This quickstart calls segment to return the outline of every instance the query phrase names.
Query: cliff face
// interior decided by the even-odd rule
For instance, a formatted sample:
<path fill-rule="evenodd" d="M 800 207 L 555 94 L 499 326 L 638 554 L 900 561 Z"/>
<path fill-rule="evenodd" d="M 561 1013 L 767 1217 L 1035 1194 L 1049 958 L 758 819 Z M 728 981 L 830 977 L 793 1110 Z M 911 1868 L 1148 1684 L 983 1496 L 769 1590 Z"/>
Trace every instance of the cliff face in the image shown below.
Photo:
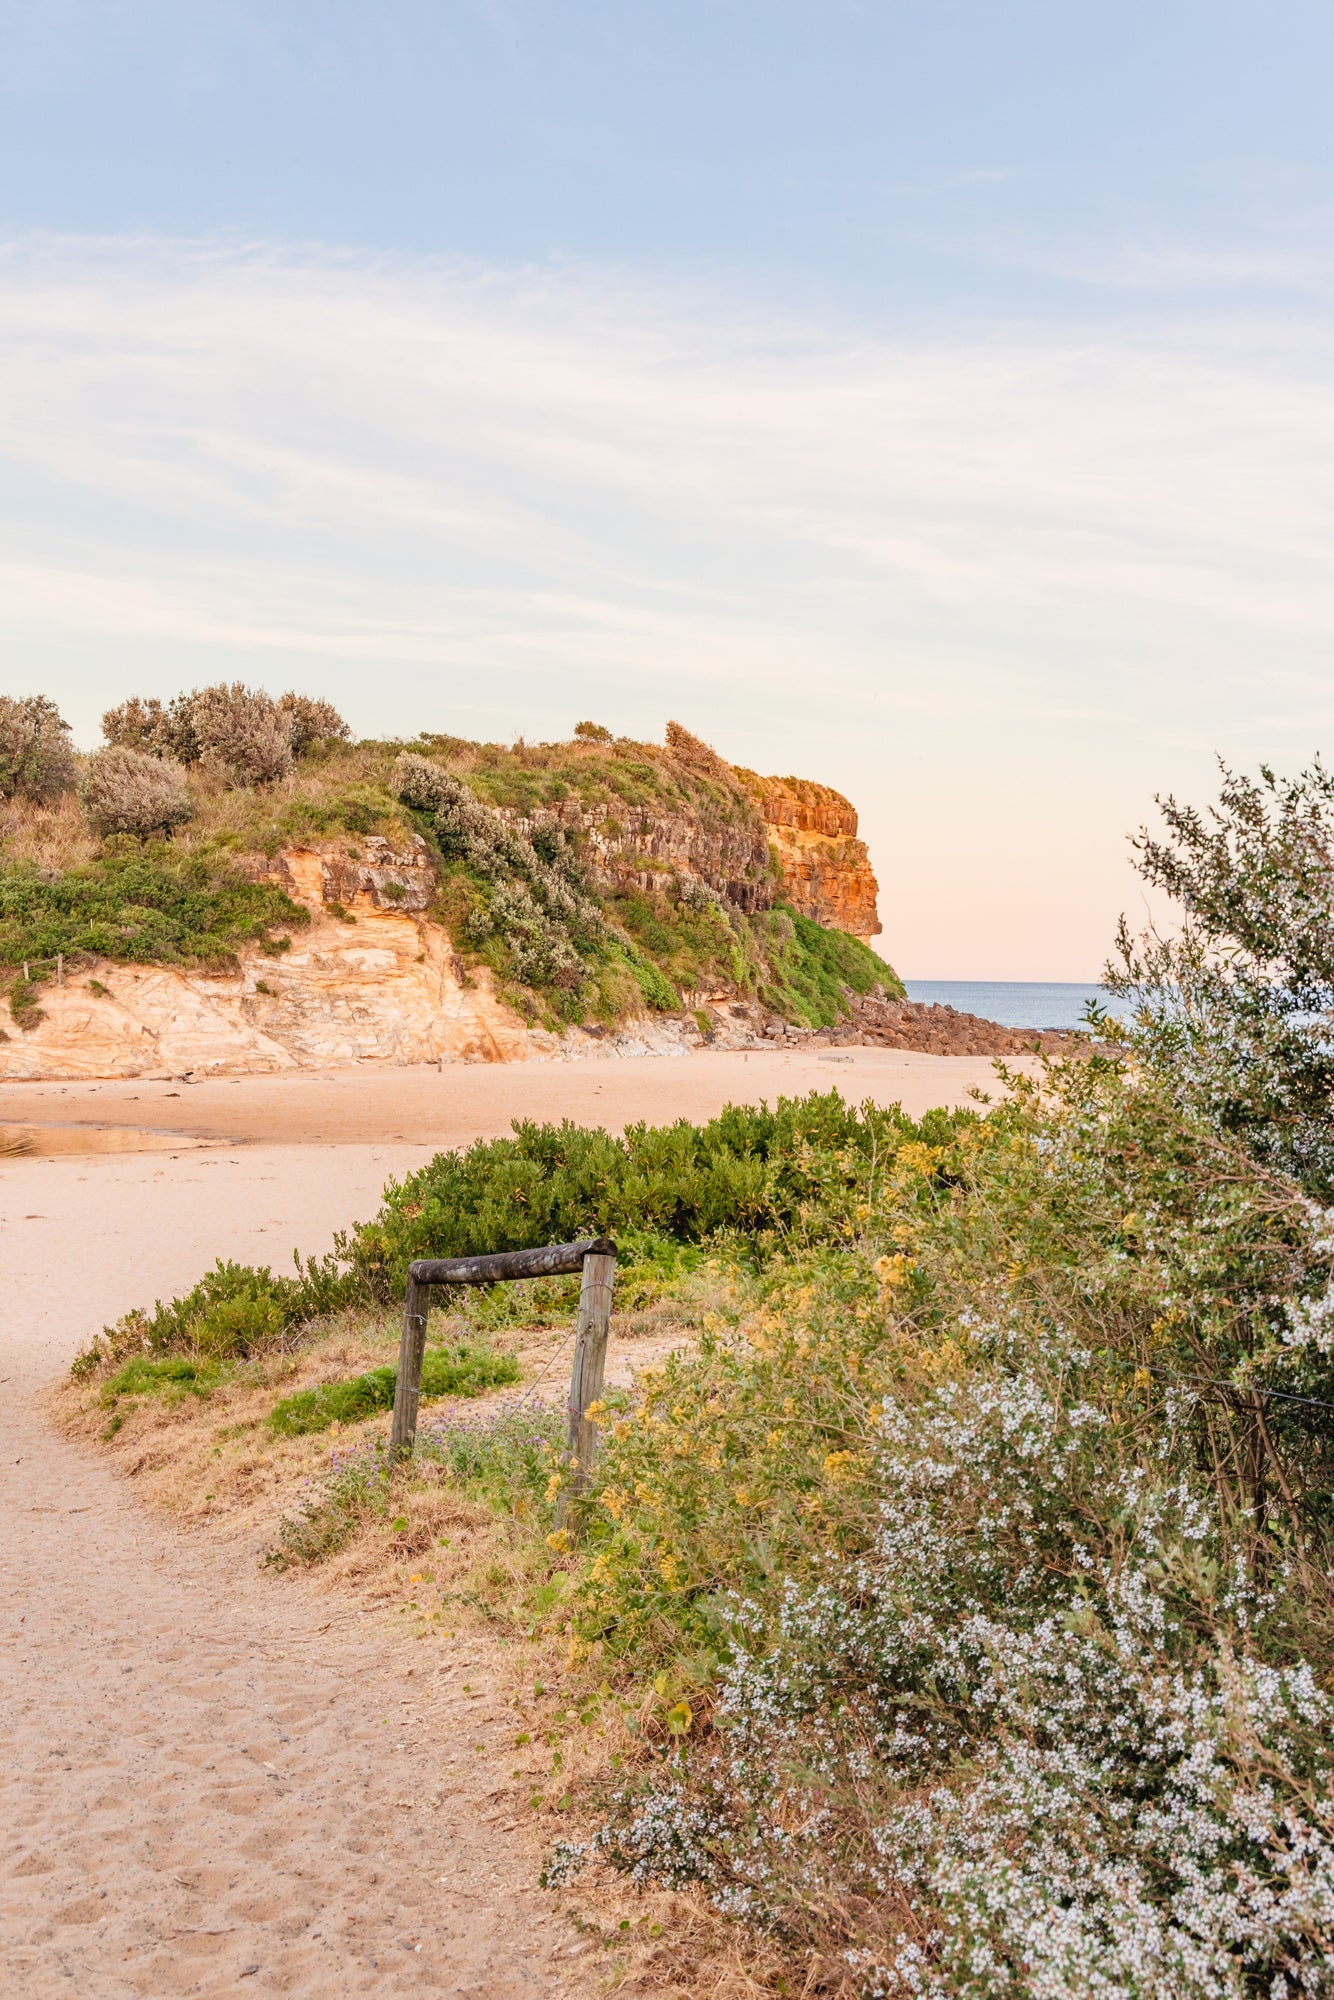
<path fill-rule="evenodd" d="M 456 847 L 444 871 L 392 790 L 396 746 L 357 746 L 353 770 L 308 786 L 325 825 L 343 808 L 377 830 L 302 834 L 251 822 L 246 849 L 232 839 L 243 873 L 276 886 L 310 915 L 273 948 L 241 943 L 228 970 L 110 961 L 79 948 L 43 965 L 35 1010 L 0 1031 L 0 1078 L 172 1075 L 277 1070 L 359 1061 L 492 1061 L 664 1048 L 747 1046 L 784 1007 L 800 1022 L 822 987 L 786 985 L 807 962 L 793 959 L 790 927 L 766 927 L 775 900 L 864 941 L 880 932 L 875 885 L 851 803 L 826 786 L 735 770 L 675 725 L 667 745 L 454 746 L 463 784 L 490 801 L 491 816 L 541 842 L 555 822 L 567 830 L 595 900 L 648 892 L 608 909 L 608 922 L 651 969 L 662 964 L 677 1012 L 618 993 L 614 1012 L 593 1016 L 591 1025 L 562 1027 L 559 1011 L 527 1004 L 509 939 L 552 923 L 523 887 L 512 889 L 498 951 L 468 928 L 475 906 L 450 902 L 461 881 Z M 502 843 L 476 861 L 482 898 L 496 897 Z M 690 885 L 704 884 L 737 917 L 718 926 Z M 227 795 L 202 804 L 220 816 Z"/>
<path fill-rule="evenodd" d="M 587 809 L 574 800 L 559 800 L 544 807 L 542 817 L 555 820 L 579 838 L 582 855 L 598 888 L 614 892 L 636 887 L 649 891 L 667 891 L 678 877 L 696 877 L 736 908 L 750 914 L 771 907 L 776 893 L 770 866 L 769 837 L 760 815 L 743 809 L 731 815 L 699 816 L 652 806 L 621 805 Z M 532 835 L 533 820 L 506 814 L 524 834 Z"/>
<path fill-rule="evenodd" d="M 762 777 L 738 766 L 737 775 L 759 804 L 780 872 L 778 894 L 805 915 L 827 927 L 843 930 L 867 943 L 882 930 L 877 908 L 878 887 L 865 845 L 858 837 L 858 818 L 851 802 L 828 786 L 795 778 Z"/>
<path fill-rule="evenodd" d="M 247 873 L 274 882 L 310 912 L 310 926 L 292 930 L 290 948 L 277 956 L 246 946 L 226 972 L 99 961 L 41 989 L 41 1022 L 0 1039 L 0 1077 L 21 1080 L 271 1073 L 370 1060 L 400 1064 L 503 1061 L 681 1050 L 706 1044 L 694 1017 L 633 1024 L 623 1031 L 570 1031 L 563 1037 L 533 1027 L 498 997 L 486 966 L 462 967 L 447 931 L 425 914 L 436 889 L 436 869 L 426 844 L 416 835 L 396 844 L 376 835 L 307 842 L 246 860 Z M 753 1037 L 751 1019 L 732 1019 L 725 1008 L 708 1037 L 713 1046 L 747 1046 Z"/>

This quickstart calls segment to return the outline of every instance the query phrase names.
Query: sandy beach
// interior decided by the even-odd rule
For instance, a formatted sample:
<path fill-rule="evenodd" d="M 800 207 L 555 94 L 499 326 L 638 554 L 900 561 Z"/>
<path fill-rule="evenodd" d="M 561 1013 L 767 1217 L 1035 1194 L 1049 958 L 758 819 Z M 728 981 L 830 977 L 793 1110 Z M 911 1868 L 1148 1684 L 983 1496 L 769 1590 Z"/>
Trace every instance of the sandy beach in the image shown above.
<path fill-rule="evenodd" d="M 725 1105 L 837 1088 L 852 1101 L 901 1102 L 914 1117 L 933 1105 L 965 1103 L 971 1090 L 997 1088 L 990 1058 L 938 1056 L 865 1047 L 836 1051 L 749 1051 L 544 1063 L 388 1067 L 377 1064 L 303 1073 L 168 1081 L 135 1079 L 61 1083 L 0 1082 L 0 1126 L 18 1123 L 131 1127 L 244 1142 L 324 1146 L 401 1142 L 436 1149 L 507 1132 L 514 1117 L 598 1123 L 616 1131 L 637 1120 L 653 1123 L 711 1118 Z"/>
<path fill-rule="evenodd" d="M 995 1084 L 990 1062 L 853 1049 L 836 1058 L 762 1053 L 599 1063 L 358 1070 L 233 1081 L 3 1086 L 3 1127 L 159 1134 L 158 1150 L 0 1157 L 0 1230 L 4 1275 L 0 1460 L 5 1610 L 0 1685 L 8 1751 L 1 1790 L 6 1883 L 0 1917 L 4 1990 L 34 2000 L 59 1992 L 115 2000 L 170 1994 L 443 1992 L 489 1999 L 585 1991 L 582 1937 L 537 1882 L 538 1854 L 524 1830 L 497 1818 L 493 1795 L 505 1774 L 505 1719 L 485 1686 L 471 1686 L 467 1642 L 436 1656 L 429 1685 L 413 1672 L 411 1649 L 304 1586 L 260 1575 L 252 1551 L 177 1530 L 150 1514 L 99 1459 L 54 1435 L 40 1414 L 40 1390 L 101 1325 L 133 1306 L 183 1289 L 219 1255 L 284 1267 L 375 1207 L 384 1181 L 443 1147 L 506 1131 L 515 1115 L 624 1124 L 710 1115 L 727 1102 L 830 1088 L 919 1111 Z M 172 1151 L 172 1136 L 209 1142 Z"/>

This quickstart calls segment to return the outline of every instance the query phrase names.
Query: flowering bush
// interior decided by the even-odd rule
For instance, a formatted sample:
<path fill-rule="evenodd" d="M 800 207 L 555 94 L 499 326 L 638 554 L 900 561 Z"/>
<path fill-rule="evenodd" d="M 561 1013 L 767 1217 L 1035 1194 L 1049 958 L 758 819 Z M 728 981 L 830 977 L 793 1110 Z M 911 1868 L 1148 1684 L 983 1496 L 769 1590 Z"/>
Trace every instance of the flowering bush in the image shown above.
<path fill-rule="evenodd" d="M 1224 1995 L 1334 1992 L 1334 1765 L 1327 1747 L 1334 1645 L 1328 1610 L 1331 1370 L 1324 1322 L 1332 1231 L 1308 1198 L 1165 1096 L 1152 1073 L 1097 1057 L 1050 1071 L 984 1120 L 922 1133 L 888 1152 L 849 1252 L 776 1265 L 698 1349 L 647 1375 L 633 1404 L 603 1410 L 598 1484 L 579 1512 L 575 1629 L 585 1643 L 663 1681 L 661 1729 L 683 1713 L 681 1743 L 614 1802 L 592 1847 L 642 1881 L 703 1884 L 722 1909 L 784 1937 L 822 1990 L 877 1995 Z"/>
<path fill-rule="evenodd" d="M 968 1384 L 943 1384 L 918 1404 L 889 1401 L 879 1422 L 874 1465 L 880 1516 L 869 1552 L 854 1564 L 827 1557 L 821 1577 L 785 1586 L 776 1605 L 733 1601 L 713 1755 L 675 1760 L 648 1791 L 626 1793 L 595 1844 L 639 1880 L 705 1883 L 722 1909 L 809 1938 L 843 1985 L 867 1995 L 1218 1996 L 1328 1992 L 1334 1979 L 1334 1807 L 1328 1741 L 1334 1708 L 1306 1661 L 1265 1657 L 1282 1646 L 1276 1596 L 1251 1585 L 1230 1553 L 1208 1499 L 1189 1478 L 1146 1474 L 1122 1426 L 1093 1405 L 1053 1393 L 1051 1371 L 1000 1369 Z"/>

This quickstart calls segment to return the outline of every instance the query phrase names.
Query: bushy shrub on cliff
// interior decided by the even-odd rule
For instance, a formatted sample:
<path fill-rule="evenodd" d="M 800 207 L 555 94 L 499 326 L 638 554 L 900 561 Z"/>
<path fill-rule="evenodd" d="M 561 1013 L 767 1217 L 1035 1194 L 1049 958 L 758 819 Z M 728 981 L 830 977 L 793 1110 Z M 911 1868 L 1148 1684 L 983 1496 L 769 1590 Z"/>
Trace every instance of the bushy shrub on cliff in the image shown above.
<path fill-rule="evenodd" d="M 45 803 L 71 789 L 76 769 L 69 740 L 70 732 L 55 703 L 41 694 L 17 698 L 0 695 L 0 797 L 25 799 L 34 803 Z"/>
<path fill-rule="evenodd" d="M 289 691 L 278 700 L 238 683 L 218 684 L 175 697 L 166 705 L 156 698 L 131 698 L 103 714 L 102 727 L 107 744 L 192 764 L 208 756 L 225 771 L 233 784 L 244 785 L 270 782 L 289 773 L 293 759 L 309 752 L 316 743 L 347 739 L 351 731 L 332 704 Z"/>
<path fill-rule="evenodd" d="M 167 834 L 193 817 L 193 803 L 186 785 L 184 768 L 173 759 L 151 755 L 125 746 L 113 745 L 93 754 L 87 763 L 78 786 L 79 798 L 94 829 L 104 835 L 126 834 L 144 838 L 156 833 Z"/>
<path fill-rule="evenodd" d="M 442 858 L 465 869 L 480 891 L 463 924 L 464 941 L 483 953 L 492 944 L 502 952 L 497 967 L 525 986 L 573 994 L 606 954 L 609 940 L 601 910 L 584 888 L 571 847 L 557 821 L 548 816 L 536 822 L 530 838 L 509 823 L 500 812 L 476 798 L 460 780 L 430 760 L 405 752 L 396 762 L 393 788 L 405 805 L 429 819 Z"/>
<path fill-rule="evenodd" d="M 169 756 L 186 765 L 199 760 L 200 748 L 191 717 L 192 695 L 182 694 L 166 704 L 155 698 L 132 697 L 105 712 L 100 723 L 107 746 L 125 748 L 157 756 Z"/>
<path fill-rule="evenodd" d="M 349 726 L 331 703 L 289 691 L 280 698 L 279 707 L 290 717 L 292 750 L 297 759 L 306 754 L 318 743 L 345 740 L 352 735 Z"/>
<path fill-rule="evenodd" d="M 268 783 L 287 775 L 293 762 L 293 718 L 268 695 L 238 683 L 205 688 L 190 697 L 190 719 L 202 757 L 209 757 L 222 767 L 233 784 Z"/>

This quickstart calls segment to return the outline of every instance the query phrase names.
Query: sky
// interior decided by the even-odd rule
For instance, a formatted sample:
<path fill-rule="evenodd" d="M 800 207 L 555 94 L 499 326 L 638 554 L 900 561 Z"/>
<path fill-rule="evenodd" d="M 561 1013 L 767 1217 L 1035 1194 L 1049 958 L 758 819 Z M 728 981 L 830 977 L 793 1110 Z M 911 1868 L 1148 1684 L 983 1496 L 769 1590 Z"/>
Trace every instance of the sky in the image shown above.
<path fill-rule="evenodd" d="M 1328 744 L 1334 708 L 1334 120 L 1334 11 L 1327 4 L 954 0 L 549 0 L 232 0 L 0 2 L 0 692 L 51 692 L 88 748 L 110 702 L 225 678 L 328 695 L 360 734 L 562 738 L 583 717 L 650 739 L 674 716 L 739 764 L 827 781 L 854 799 L 881 885 L 882 950 L 908 978 L 1091 979 L 1121 913 L 1146 914 L 1126 841 L 1162 793 L 1207 800 L 1217 759 L 1294 769 Z"/>

